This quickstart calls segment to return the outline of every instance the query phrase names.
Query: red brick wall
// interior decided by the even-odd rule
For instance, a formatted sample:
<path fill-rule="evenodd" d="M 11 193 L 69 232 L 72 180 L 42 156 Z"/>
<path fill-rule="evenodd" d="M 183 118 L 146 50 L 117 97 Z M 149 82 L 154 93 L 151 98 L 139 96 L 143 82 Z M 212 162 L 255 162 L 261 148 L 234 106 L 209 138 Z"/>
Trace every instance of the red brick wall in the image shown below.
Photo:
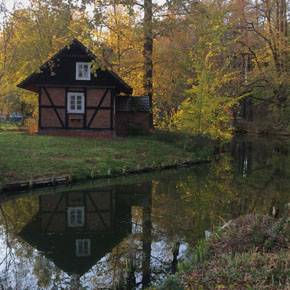
<path fill-rule="evenodd" d="M 90 126 L 90 128 L 110 128 L 111 126 L 111 111 L 109 110 L 99 110 Z M 94 112 L 93 110 L 88 110 L 87 117 L 87 125 L 88 125 Z"/>
<path fill-rule="evenodd" d="M 65 88 L 46 88 L 54 104 L 54 105 L 61 106 L 65 106 Z M 51 105 L 47 96 L 44 89 L 42 87 L 41 92 L 41 105 Z"/>
<path fill-rule="evenodd" d="M 71 128 L 83 128 L 83 114 L 68 114 L 68 127 Z"/>
<path fill-rule="evenodd" d="M 42 108 L 41 111 L 40 123 L 41 127 L 47 128 L 51 127 L 62 128 L 61 124 L 54 110 L 49 108 Z M 111 128 L 111 110 L 99 110 L 95 117 L 91 123 L 89 128 L 95 128 L 106 129 Z M 67 133 L 61 132 L 50 132 L 39 129 L 41 134 L 59 135 L 66 136 L 77 136 L 75 135 L 86 137 L 100 137 L 111 138 L 114 134 L 111 132 L 95 132 L 89 131 L 88 133 L 72 132 Z M 46 88 L 55 106 L 66 106 L 66 101 L 65 88 Z M 106 90 L 104 89 L 87 89 L 86 102 L 87 106 L 98 106 L 100 101 Z M 85 129 L 83 119 L 85 114 L 68 114 L 68 128 L 74 128 Z M 40 105 L 51 105 L 43 87 L 41 91 Z M 107 107 L 111 106 L 111 90 L 109 90 L 101 106 Z M 86 126 L 88 126 L 95 111 L 95 109 L 86 109 L 87 119 Z M 57 110 L 64 125 L 66 121 L 65 114 L 66 109 L 57 109 Z M 80 88 L 69 88 L 69 91 L 85 91 Z"/>
<path fill-rule="evenodd" d="M 150 114 L 147 112 L 116 112 L 115 119 L 115 127 L 116 135 L 119 136 L 124 136 L 132 134 L 141 133 L 145 133 L 149 131 L 150 127 Z"/>
<path fill-rule="evenodd" d="M 107 89 L 87 89 L 87 106 L 97 106 L 106 90 Z M 111 90 L 109 90 L 104 100 L 103 101 L 102 106 L 110 106 L 111 102 L 111 98 L 110 100 L 111 94 Z"/>
<path fill-rule="evenodd" d="M 54 109 L 45 108 L 41 109 L 41 118 L 40 122 L 42 127 L 61 127 L 61 124 L 54 110 Z M 47 90 L 49 94 L 54 105 L 59 106 L 65 106 L 65 89 L 63 88 L 47 88 Z M 40 105 L 46 105 L 51 106 L 51 104 L 43 88 L 42 87 L 41 92 Z M 57 109 L 58 112 L 61 118 L 63 123 L 65 123 L 65 109 Z"/>
<path fill-rule="evenodd" d="M 90 126 L 90 128 L 110 128 L 111 126 L 111 110 L 99 110 Z M 99 103 L 102 97 L 105 92 L 105 89 L 88 89 L 87 92 L 87 106 L 97 106 Z M 111 106 L 111 90 L 109 90 L 105 98 L 102 103 L 102 106 L 107 107 Z M 87 110 L 87 125 L 88 125 L 95 110 Z"/>

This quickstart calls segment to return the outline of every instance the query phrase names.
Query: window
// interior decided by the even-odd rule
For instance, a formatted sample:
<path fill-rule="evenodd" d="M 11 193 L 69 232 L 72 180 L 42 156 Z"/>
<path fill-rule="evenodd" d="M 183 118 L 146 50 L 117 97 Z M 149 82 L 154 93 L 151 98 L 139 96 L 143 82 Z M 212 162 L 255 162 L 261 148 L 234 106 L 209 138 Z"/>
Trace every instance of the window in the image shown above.
<path fill-rule="evenodd" d="M 85 220 L 85 210 L 84 206 L 79 206 L 77 207 L 69 207 L 67 210 L 67 214 L 68 226 L 71 227 L 77 227 L 84 226 Z"/>
<path fill-rule="evenodd" d="M 67 107 L 67 112 L 70 113 L 84 113 L 84 109 L 85 103 L 84 93 L 76 92 L 69 92 L 67 102 L 68 102 Z"/>
<path fill-rule="evenodd" d="M 90 256 L 91 252 L 90 243 L 90 239 L 77 239 L 76 242 L 76 255 L 77 257 L 84 256 Z"/>
<path fill-rule="evenodd" d="M 91 78 L 90 66 L 89 63 L 83 62 L 77 62 L 76 65 L 76 80 L 90 80 Z"/>

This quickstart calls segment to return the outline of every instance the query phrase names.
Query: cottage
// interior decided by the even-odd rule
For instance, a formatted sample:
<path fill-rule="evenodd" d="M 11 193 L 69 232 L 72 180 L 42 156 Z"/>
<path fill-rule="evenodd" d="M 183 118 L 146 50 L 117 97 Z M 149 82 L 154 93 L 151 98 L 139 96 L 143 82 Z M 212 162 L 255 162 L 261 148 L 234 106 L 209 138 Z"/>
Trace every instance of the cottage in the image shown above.
<path fill-rule="evenodd" d="M 96 59 L 95 55 L 75 38 L 70 46 L 66 46 L 40 67 L 40 72 L 33 73 L 20 83 L 18 87 L 35 92 L 39 94 L 39 133 L 49 135 L 93 137 L 111 138 L 117 136 L 123 136 L 138 130 L 143 132 L 149 130 L 150 122 L 148 98 L 146 96 L 141 98 L 132 97 L 132 88 L 112 71 L 107 69 L 103 70 L 99 69 L 95 72 L 91 71 L 91 62 Z"/>

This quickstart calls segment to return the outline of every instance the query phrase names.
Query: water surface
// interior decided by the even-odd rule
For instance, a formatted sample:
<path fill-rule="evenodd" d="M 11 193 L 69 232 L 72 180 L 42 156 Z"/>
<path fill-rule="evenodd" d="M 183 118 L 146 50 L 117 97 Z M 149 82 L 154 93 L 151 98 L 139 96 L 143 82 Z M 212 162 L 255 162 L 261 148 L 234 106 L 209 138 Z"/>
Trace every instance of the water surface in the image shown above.
<path fill-rule="evenodd" d="M 177 261 L 190 258 L 192 246 L 205 236 L 205 232 L 229 220 L 248 213 L 270 213 L 273 206 L 282 212 L 284 204 L 290 202 L 290 159 L 288 155 L 288 146 L 285 140 L 271 140 L 249 137 L 235 138 L 232 144 L 224 147 L 213 159 L 211 163 L 153 174 L 139 175 L 108 181 L 100 187 L 98 183 L 90 183 L 68 188 L 19 194 L 19 196 L 3 196 L 0 207 L 0 285 L 6 289 L 76 289 L 82 287 L 86 289 L 135 289 L 158 283 L 168 274 L 176 270 Z"/>

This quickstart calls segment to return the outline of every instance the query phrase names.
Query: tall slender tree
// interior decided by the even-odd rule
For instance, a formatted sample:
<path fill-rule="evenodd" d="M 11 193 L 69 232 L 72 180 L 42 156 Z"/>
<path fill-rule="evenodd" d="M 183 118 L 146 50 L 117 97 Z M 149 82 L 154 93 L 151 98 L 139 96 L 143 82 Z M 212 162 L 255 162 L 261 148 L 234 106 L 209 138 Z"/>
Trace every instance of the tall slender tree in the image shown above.
<path fill-rule="evenodd" d="M 152 20 L 153 16 L 152 5 L 152 0 L 144 0 L 144 48 L 143 52 L 144 58 L 144 72 L 143 85 L 145 94 L 148 95 L 150 108 L 152 109 L 153 101 L 152 102 L 153 94 L 153 62 L 152 58 L 153 48 L 153 41 Z M 152 128 L 153 126 L 153 116 L 151 112 L 150 125 Z"/>

